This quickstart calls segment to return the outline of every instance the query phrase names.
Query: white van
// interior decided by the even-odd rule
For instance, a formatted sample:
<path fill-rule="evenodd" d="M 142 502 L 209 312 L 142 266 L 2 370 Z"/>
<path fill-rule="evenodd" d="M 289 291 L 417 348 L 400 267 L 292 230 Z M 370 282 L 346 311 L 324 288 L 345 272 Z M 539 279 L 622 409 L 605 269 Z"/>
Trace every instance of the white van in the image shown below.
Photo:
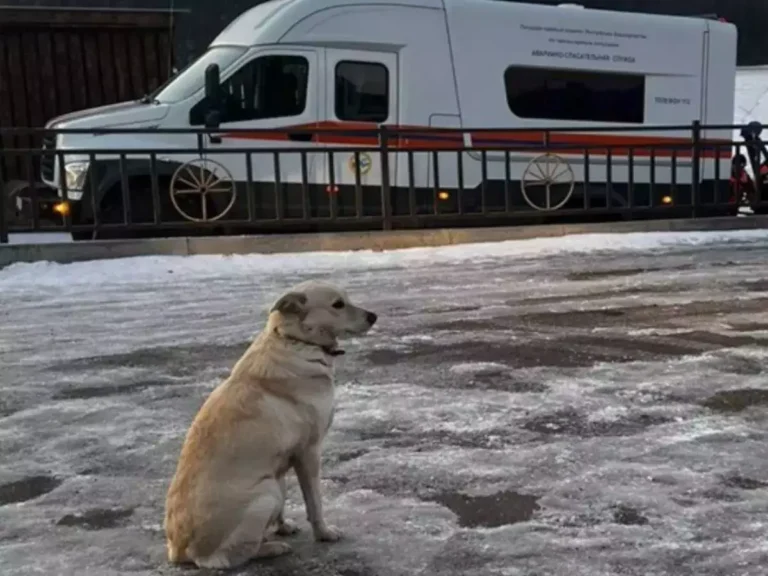
<path fill-rule="evenodd" d="M 152 220 L 150 164 L 156 165 L 164 220 L 169 213 L 191 220 L 242 218 L 260 222 L 279 218 L 281 227 L 305 217 L 381 216 L 381 154 L 378 134 L 352 134 L 343 130 L 387 128 L 389 180 L 392 217 L 517 210 L 521 205 L 548 211 L 576 206 L 655 205 L 691 194 L 691 129 L 669 130 L 663 126 L 732 125 L 733 118 L 737 33 L 733 24 L 707 19 L 589 10 L 576 5 L 544 6 L 489 0 L 273 0 L 248 10 L 226 27 L 197 60 L 144 100 L 77 112 L 51 120 L 48 129 L 137 128 L 151 130 L 214 126 L 218 137 L 204 137 L 202 153 L 171 154 L 172 150 L 197 148 L 195 134 L 61 134 L 44 142 L 47 151 L 73 150 L 60 171 L 54 153 L 43 156 L 42 181 L 62 192 L 59 174 L 66 174 L 67 195 L 76 213 L 75 223 L 90 220 L 92 190 L 105 221 L 122 210 L 122 188 L 129 190 L 132 221 Z M 729 172 L 731 129 L 705 131 L 701 137 L 723 146 L 703 153 L 699 175 L 704 183 Z M 206 211 L 192 193 L 207 186 L 211 190 Z M 165 149 L 151 162 L 142 150 Z M 104 150 L 95 157 L 77 153 L 77 149 Z M 218 96 L 205 80 L 216 81 L 220 79 Z M 481 152 L 480 148 L 491 145 L 509 150 Z M 132 150 L 119 162 L 115 149 Z M 367 147 L 369 152 L 355 154 L 349 147 Z M 209 103 L 215 95 L 219 101 L 213 114 Z M 322 128 L 320 135 L 301 130 Z M 545 127 L 564 129 L 546 134 Z"/>

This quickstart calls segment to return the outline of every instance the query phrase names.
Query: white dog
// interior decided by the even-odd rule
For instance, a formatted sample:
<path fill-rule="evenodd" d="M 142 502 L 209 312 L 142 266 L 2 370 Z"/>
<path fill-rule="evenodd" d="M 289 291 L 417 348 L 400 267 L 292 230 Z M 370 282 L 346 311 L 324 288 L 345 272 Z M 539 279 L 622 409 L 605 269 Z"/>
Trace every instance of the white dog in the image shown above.
<path fill-rule="evenodd" d="M 329 284 L 307 281 L 281 297 L 272 307 L 266 327 L 235 365 L 229 377 L 212 392 L 197 414 L 185 438 L 177 469 L 167 493 L 165 523 L 169 561 L 176 563 L 193 562 L 199 567 L 232 568 L 256 558 L 275 557 L 292 551 L 287 543 L 268 539 L 268 528 L 274 525 L 278 534 L 287 535 L 298 530 L 283 518 L 286 472 L 293 467 L 304 498 L 307 516 L 316 541 L 337 541 L 341 533 L 324 522 L 320 490 L 321 445 L 332 421 L 334 408 L 333 357 L 342 354 L 336 339 L 345 335 L 366 333 L 376 321 L 377 315 L 351 304 L 345 292 Z"/>

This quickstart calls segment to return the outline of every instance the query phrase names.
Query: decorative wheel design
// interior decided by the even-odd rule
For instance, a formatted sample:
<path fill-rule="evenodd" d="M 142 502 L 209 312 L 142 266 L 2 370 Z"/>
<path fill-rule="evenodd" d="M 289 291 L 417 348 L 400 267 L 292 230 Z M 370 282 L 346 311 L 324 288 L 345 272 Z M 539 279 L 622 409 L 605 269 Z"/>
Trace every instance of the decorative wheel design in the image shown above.
<path fill-rule="evenodd" d="M 524 199 L 532 208 L 542 211 L 551 211 L 559 209 L 571 198 L 575 185 L 575 177 L 570 165 L 558 156 L 550 153 L 546 153 L 532 159 L 525 168 L 521 181 L 521 188 Z M 543 205 L 534 201 L 531 196 L 541 201 L 542 193 L 544 201 Z"/>
<path fill-rule="evenodd" d="M 170 196 L 172 204 L 179 214 L 189 221 L 200 222 L 216 221 L 224 217 L 232 209 L 237 197 L 236 186 L 230 172 L 220 163 L 214 160 L 202 158 L 197 158 L 180 166 L 175 172 L 170 183 Z"/>

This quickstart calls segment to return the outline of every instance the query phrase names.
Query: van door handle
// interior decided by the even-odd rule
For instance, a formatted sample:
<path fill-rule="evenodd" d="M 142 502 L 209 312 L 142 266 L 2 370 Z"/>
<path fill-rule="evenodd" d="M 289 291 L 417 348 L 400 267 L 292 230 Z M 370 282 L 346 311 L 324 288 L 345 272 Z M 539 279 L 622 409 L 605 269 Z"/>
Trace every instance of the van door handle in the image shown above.
<path fill-rule="evenodd" d="M 308 142 L 312 141 L 313 134 L 309 132 L 303 133 L 289 133 L 288 136 L 289 140 L 295 141 Z"/>

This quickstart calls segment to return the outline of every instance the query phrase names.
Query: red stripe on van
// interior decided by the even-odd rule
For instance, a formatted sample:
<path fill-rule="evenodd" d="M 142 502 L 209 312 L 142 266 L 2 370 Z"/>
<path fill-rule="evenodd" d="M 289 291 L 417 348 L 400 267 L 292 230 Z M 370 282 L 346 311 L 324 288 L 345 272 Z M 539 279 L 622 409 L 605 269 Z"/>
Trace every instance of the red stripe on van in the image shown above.
<path fill-rule="evenodd" d="M 574 155 L 583 156 L 585 150 L 597 155 L 605 154 L 608 146 L 614 156 L 628 156 L 631 150 L 634 157 L 668 157 L 691 158 L 690 138 L 655 136 L 549 132 L 549 142 L 554 145 L 554 152 L 560 155 Z M 339 122 L 327 121 L 315 123 L 283 127 L 279 130 L 221 134 L 223 138 L 289 142 L 288 132 L 292 130 L 304 130 L 321 129 L 326 132 L 312 134 L 311 143 L 347 145 L 365 147 L 379 147 L 380 137 L 348 133 L 353 131 L 378 130 L 378 125 L 373 123 Z M 428 127 L 418 126 L 387 126 L 400 134 L 391 137 L 388 143 L 391 149 L 419 151 L 440 150 L 456 150 L 464 147 L 464 132 L 436 131 Z M 511 151 L 535 150 L 543 153 L 546 149 L 546 131 L 503 131 L 489 132 L 478 130 L 470 133 L 473 147 L 478 148 L 503 146 Z M 731 147 L 729 140 L 709 140 L 701 142 L 711 148 L 702 150 L 701 157 L 708 158 L 730 159 Z"/>

